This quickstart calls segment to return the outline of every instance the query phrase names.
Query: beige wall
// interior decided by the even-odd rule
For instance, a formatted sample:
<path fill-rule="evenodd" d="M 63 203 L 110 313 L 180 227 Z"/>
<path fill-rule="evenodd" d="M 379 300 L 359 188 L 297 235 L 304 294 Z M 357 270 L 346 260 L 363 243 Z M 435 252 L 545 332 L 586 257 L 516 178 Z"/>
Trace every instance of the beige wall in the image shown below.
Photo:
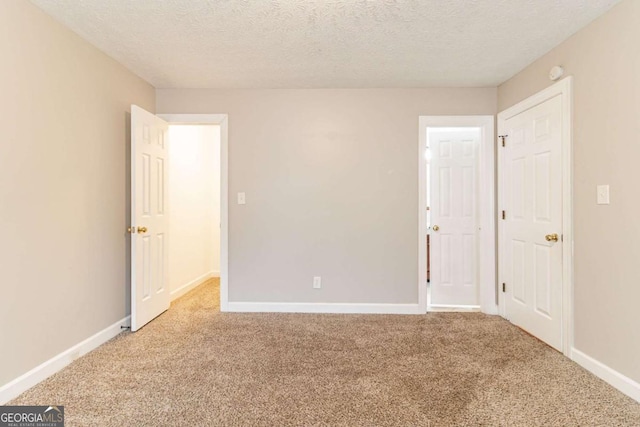
<path fill-rule="evenodd" d="M 499 111 L 550 85 L 547 75 L 553 65 L 564 65 L 567 74 L 574 76 L 574 203 L 575 246 L 575 347 L 579 350 L 640 383 L 640 240 L 638 184 L 640 180 L 640 73 L 640 0 L 626 0 L 499 87 Z M 611 205 L 596 205 L 596 188 L 597 184 L 609 184 L 611 188 Z"/>
<path fill-rule="evenodd" d="M 0 174 L 0 354 L 0 386 L 128 315 L 129 298 L 127 225 L 128 113 L 130 104 L 135 103 L 149 110 L 154 110 L 154 88 L 53 20 L 27 1 L 0 1 Z"/>
<path fill-rule="evenodd" d="M 188 285 L 198 283 L 202 278 L 213 274 L 219 276 L 220 268 L 220 126 L 202 125 L 174 125 L 169 127 L 169 220 L 169 281 L 172 298 L 181 295 L 180 291 Z"/>
<path fill-rule="evenodd" d="M 468 89 L 338 89 L 296 90 L 157 90 L 158 113 L 229 113 L 229 183 L 230 187 L 229 226 L 229 301 L 268 302 L 378 303 L 417 303 L 418 191 L 418 116 L 423 115 L 480 115 L 495 114 L 496 88 Z M 322 276 L 322 290 L 312 289 L 312 276 Z M 247 205 L 236 204 L 237 192 L 246 192 Z"/>

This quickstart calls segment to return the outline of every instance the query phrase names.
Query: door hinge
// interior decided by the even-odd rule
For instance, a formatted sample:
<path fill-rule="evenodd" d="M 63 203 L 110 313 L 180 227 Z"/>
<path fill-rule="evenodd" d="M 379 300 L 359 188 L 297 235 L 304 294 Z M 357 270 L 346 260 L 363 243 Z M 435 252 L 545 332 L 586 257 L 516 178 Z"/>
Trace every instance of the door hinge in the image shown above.
<path fill-rule="evenodd" d="M 505 220 L 506 218 L 506 211 L 504 210 L 502 210 L 501 215 L 502 220 Z"/>
<path fill-rule="evenodd" d="M 505 139 L 509 136 L 507 135 L 500 135 L 497 137 L 501 139 L 501 143 L 502 147 L 505 147 L 506 145 Z"/>
<path fill-rule="evenodd" d="M 506 292 L 506 284 L 504 283 L 502 283 L 502 291 L 503 293 Z"/>

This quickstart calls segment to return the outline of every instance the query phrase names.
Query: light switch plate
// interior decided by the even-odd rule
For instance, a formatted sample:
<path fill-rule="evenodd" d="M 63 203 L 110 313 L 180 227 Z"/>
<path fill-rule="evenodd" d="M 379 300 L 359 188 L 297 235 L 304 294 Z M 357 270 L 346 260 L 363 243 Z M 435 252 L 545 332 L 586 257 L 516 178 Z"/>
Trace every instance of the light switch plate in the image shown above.
<path fill-rule="evenodd" d="M 598 185 L 597 188 L 597 204 L 602 205 L 606 205 L 610 204 L 610 202 L 609 185 Z"/>
<path fill-rule="evenodd" d="M 239 205 L 243 205 L 246 204 L 246 197 L 244 192 L 239 192 L 237 195 L 237 202 Z"/>

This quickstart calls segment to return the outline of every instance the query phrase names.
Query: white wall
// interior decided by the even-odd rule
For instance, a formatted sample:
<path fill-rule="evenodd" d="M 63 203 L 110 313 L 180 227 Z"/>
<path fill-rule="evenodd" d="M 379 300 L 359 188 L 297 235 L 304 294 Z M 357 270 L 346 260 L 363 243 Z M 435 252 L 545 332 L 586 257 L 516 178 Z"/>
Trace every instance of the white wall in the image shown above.
<path fill-rule="evenodd" d="M 499 108 L 503 110 L 550 85 L 548 70 L 555 65 L 563 65 L 567 74 L 574 77 L 574 235 L 574 318 L 575 348 L 640 383 L 640 275 L 638 267 L 640 256 L 640 227 L 637 222 L 640 203 L 638 195 L 640 143 L 640 33 L 640 0 L 625 0 L 499 87 Z M 609 184 L 611 188 L 611 205 L 596 205 L 596 188 L 597 184 Z"/>
<path fill-rule="evenodd" d="M 219 276 L 220 262 L 220 127 L 209 125 L 172 125 L 169 129 L 170 146 L 169 155 L 169 204 L 170 226 L 169 280 L 172 297 L 176 298 L 211 276 Z"/>
<path fill-rule="evenodd" d="M 229 301 L 238 302 L 418 304 L 418 165 L 419 115 L 491 115 L 496 113 L 496 88 L 423 89 L 201 90 L 161 89 L 156 92 L 158 113 L 227 113 L 229 129 Z M 322 290 L 312 289 L 312 276 L 322 276 Z M 247 204 L 239 206 L 235 200 L 237 192 L 246 192 Z"/>
<path fill-rule="evenodd" d="M 134 103 L 150 111 L 154 111 L 155 91 L 152 86 L 48 16 L 28 1 L 0 1 L 0 180 L 0 387 L 58 354 L 125 318 L 130 311 L 129 238 L 126 230 L 129 223 L 129 207 L 130 105 Z"/>

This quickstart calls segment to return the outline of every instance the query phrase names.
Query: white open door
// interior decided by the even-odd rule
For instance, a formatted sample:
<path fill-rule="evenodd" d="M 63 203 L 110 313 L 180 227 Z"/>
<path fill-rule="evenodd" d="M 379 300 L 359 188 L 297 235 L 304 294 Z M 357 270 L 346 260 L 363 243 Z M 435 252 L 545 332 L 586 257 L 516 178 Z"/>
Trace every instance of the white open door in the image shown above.
<path fill-rule="evenodd" d="M 445 129 L 428 129 L 430 206 L 430 245 L 431 267 L 430 272 L 431 306 L 466 306 L 479 307 L 478 266 L 478 156 L 481 134 L 480 129 Z"/>
<path fill-rule="evenodd" d="M 505 136 L 505 146 L 501 148 L 500 174 L 501 186 L 501 208 L 504 212 L 501 227 L 500 271 L 504 288 L 505 318 L 562 352 L 563 245 L 562 110 L 562 97 L 558 95 L 501 121 L 499 133 Z"/>
<path fill-rule="evenodd" d="M 131 110 L 131 210 L 132 225 L 131 230 L 131 252 L 132 256 L 131 269 L 131 330 L 136 331 L 169 308 L 170 300 L 167 278 L 168 253 L 167 246 L 168 219 L 166 210 L 167 200 L 168 126 L 166 122 L 139 107 L 132 105 Z"/>

